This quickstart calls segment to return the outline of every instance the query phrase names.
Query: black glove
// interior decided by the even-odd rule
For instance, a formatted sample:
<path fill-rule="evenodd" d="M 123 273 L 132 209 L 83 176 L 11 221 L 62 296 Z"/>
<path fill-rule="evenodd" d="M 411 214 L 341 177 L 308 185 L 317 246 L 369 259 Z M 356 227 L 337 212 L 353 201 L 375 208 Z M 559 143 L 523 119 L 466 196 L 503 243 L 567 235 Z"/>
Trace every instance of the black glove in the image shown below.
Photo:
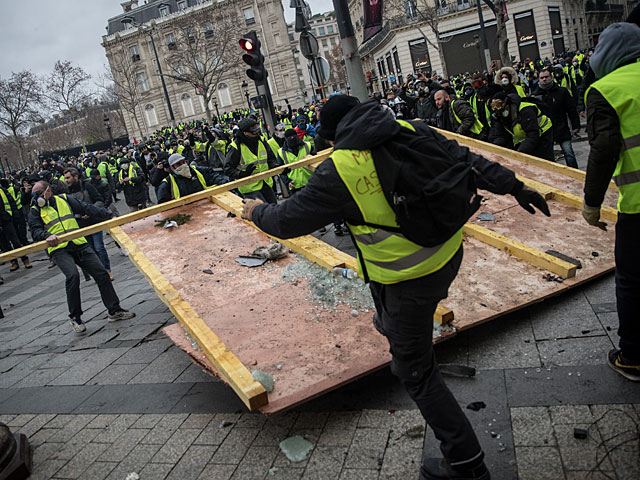
<path fill-rule="evenodd" d="M 243 171 L 238 175 L 238 178 L 244 178 L 250 176 L 255 170 L 257 165 L 253 164 L 251 165 L 250 165 Z"/>
<path fill-rule="evenodd" d="M 546 201 L 538 192 L 523 186 L 519 192 L 514 194 L 514 195 L 520 206 L 530 213 L 535 214 L 534 206 L 547 216 L 550 217 L 550 211 Z"/>
<path fill-rule="evenodd" d="M 282 173 L 284 175 L 288 175 L 291 171 L 292 170 L 288 167 L 285 167 L 285 168 Z"/>

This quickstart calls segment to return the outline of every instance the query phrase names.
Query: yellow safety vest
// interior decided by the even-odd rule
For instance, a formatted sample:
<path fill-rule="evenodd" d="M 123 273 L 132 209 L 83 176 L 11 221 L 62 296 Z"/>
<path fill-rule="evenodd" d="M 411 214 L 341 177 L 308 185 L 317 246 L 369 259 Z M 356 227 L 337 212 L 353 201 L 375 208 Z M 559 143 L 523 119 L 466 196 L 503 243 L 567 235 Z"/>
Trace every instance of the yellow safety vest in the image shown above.
<path fill-rule="evenodd" d="M 133 165 L 133 161 L 129 163 L 128 177 L 131 178 L 135 176 L 135 168 Z M 121 181 L 125 178 L 123 175 L 123 170 L 121 169 L 118 177 L 119 181 Z M 135 183 L 131 180 L 129 180 L 130 185 L 135 185 Z"/>
<path fill-rule="evenodd" d="M 13 215 L 12 209 L 8 198 L 3 188 L 0 188 L 0 198 L 2 201 L 3 207 L 6 212 L 11 216 Z"/>
<path fill-rule="evenodd" d="M 55 202 L 56 208 L 49 205 L 42 207 L 33 206 L 34 209 L 40 209 L 40 215 L 44 223 L 45 230 L 53 235 L 59 235 L 79 229 L 77 221 L 68 203 L 66 194 L 56 195 L 51 197 L 49 203 Z M 67 246 L 69 242 L 64 242 L 55 247 L 50 247 L 47 249 L 49 253 Z M 84 236 L 71 241 L 75 244 L 80 245 L 88 243 Z"/>
<path fill-rule="evenodd" d="M 275 155 L 277 156 L 280 148 L 281 148 L 279 144 L 277 142 L 275 138 L 276 137 L 271 137 L 267 142 L 274 154 Z"/>
<path fill-rule="evenodd" d="M 259 139 L 258 142 L 258 150 L 257 155 L 253 154 L 249 148 L 243 143 L 240 144 L 240 150 L 241 159 L 237 169 L 243 171 L 250 165 L 256 164 L 256 167 L 254 173 L 266 172 L 269 168 L 267 159 L 268 155 L 264 142 Z M 248 193 L 260 190 L 265 182 L 269 187 L 273 187 L 273 180 L 271 177 L 264 180 L 259 180 L 250 184 L 238 187 L 239 193 Z M 235 139 L 231 144 L 232 147 L 238 149 Z"/>
<path fill-rule="evenodd" d="M 175 182 L 174 174 L 171 174 L 162 181 L 170 184 L 172 196 L 172 199 L 177 199 L 181 197 L 180 191 L 176 181 Z M 207 186 L 206 182 L 202 174 L 196 169 L 190 167 L 193 175 L 194 172 L 197 179 L 198 179 L 203 188 L 203 190 L 211 188 L 216 185 Z"/>
<path fill-rule="evenodd" d="M 6 190 L 10 193 L 14 200 L 19 211 L 22 207 L 22 194 L 21 190 L 17 187 L 13 185 L 12 185 Z"/>
<path fill-rule="evenodd" d="M 421 277 L 436 272 L 448 263 L 462 245 L 462 228 L 443 244 L 430 248 L 424 247 L 408 240 L 401 234 L 379 228 L 363 225 L 347 224 L 353 235 L 359 251 L 358 260 L 361 273 L 365 270 L 371 280 L 385 284 L 393 284 Z M 340 150 L 333 151 L 331 156 L 337 171 L 354 199 L 364 219 L 368 223 L 398 228 L 393 211 L 387 201 L 381 188 L 370 150 Z M 414 127 L 406 121 L 397 120 L 402 126 L 415 132 Z"/>
<path fill-rule="evenodd" d="M 288 174 L 290 180 L 296 189 L 306 186 L 310 177 L 312 176 L 313 172 L 304 167 L 291 170 Z M 304 148 L 300 148 L 298 154 L 296 155 L 289 151 L 285 151 L 283 146 L 279 151 L 279 155 L 284 164 L 289 164 L 302 159 L 310 153 L 311 147 L 306 141 L 303 145 Z"/>
<path fill-rule="evenodd" d="M 524 90 L 522 86 L 517 84 L 514 85 L 517 92 L 520 97 L 525 97 L 526 95 Z"/>
<path fill-rule="evenodd" d="M 519 111 L 526 107 L 532 106 L 536 108 L 537 112 L 537 117 L 539 129 L 539 135 L 541 135 L 547 131 L 552 127 L 552 122 L 547 116 L 542 113 L 538 106 L 533 103 L 522 101 L 519 107 Z M 519 122 L 513 127 L 513 131 L 510 131 L 507 127 L 506 129 L 513 137 L 514 146 L 516 146 L 523 142 L 526 138 L 526 134 Z"/>
<path fill-rule="evenodd" d="M 483 126 L 476 116 L 474 114 L 474 120 L 475 118 L 474 124 L 471 129 L 471 132 L 477 135 L 480 135 L 482 131 L 483 127 Z M 461 119 L 458 116 L 455 111 L 454 107 L 454 103 L 460 99 L 453 99 L 455 100 L 451 100 L 451 102 L 450 107 L 457 122 L 460 124 L 462 123 Z"/>
<path fill-rule="evenodd" d="M 633 214 L 640 213 L 640 95 L 638 91 L 638 80 L 640 76 L 640 61 L 620 67 L 592 84 L 585 94 L 585 102 L 590 89 L 593 88 L 600 92 L 605 99 L 615 110 L 619 120 L 622 143 L 619 159 L 613 174 L 613 179 L 619 189 L 618 210 L 622 213 Z"/>

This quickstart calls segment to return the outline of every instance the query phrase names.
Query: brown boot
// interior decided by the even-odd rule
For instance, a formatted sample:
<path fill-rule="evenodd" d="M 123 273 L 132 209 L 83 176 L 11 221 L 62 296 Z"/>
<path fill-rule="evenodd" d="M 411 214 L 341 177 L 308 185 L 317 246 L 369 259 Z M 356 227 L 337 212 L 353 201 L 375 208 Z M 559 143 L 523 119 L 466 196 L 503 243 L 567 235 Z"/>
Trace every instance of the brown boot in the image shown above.
<path fill-rule="evenodd" d="M 20 268 L 18 263 L 17 259 L 15 259 L 11 261 L 11 265 L 10 272 L 13 272 L 19 269 Z"/>
<path fill-rule="evenodd" d="M 23 263 L 25 268 L 27 269 L 31 269 L 32 267 L 32 266 L 28 258 L 24 258 L 26 259 L 23 259 Z"/>

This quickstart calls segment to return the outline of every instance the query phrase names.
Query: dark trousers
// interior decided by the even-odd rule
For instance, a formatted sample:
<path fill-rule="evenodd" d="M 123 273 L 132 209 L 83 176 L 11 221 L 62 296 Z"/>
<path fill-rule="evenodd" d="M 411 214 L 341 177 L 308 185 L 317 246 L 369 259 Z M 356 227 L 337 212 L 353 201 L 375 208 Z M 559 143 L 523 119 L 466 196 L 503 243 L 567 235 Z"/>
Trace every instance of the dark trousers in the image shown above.
<path fill-rule="evenodd" d="M 445 458 L 452 464 L 462 464 L 482 458 L 483 454 L 476 436 L 468 420 L 454 397 L 444 382 L 434 355 L 432 340 L 433 316 L 439 301 L 447 297 L 449 287 L 458 272 L 462 259 L 462 247 L 449 262 L 437 272 L 417 279 L 389 285 L 371 282 L 370 287 L 377 311 L 390 346 L 390 351 L 392 355 L 391 370 L 402 382 L 441 444 L 441 450 Z"/>
<path fill-rule="evenodd" d="M 630 214 L 618 213 L 618 219 L 616 224 L 615 257 L 616 268 L 615 273 L 617 307 L 619 322 L 618 334 L 620 338 L 619 346 L 622 351 L 622 356 L 629 362 L 636 365 L 640 364 L 640 250 L 638 246 L 638 238 L 640 238 L 640 214 Z"/>
<path fill-rule="evenodd" d="M 13 215 L 13 220 L 15 229 L 18 237 L 21 243 L 25 246 L 29 244 L 27 236 L 27 227 L 26 222 L 25 215 L 21 209 Z"/>
<path fill-rule="evenodd" d="M 69 314 L 71 318 L 80 318 L 82 314 L 80 290 L 80 276 L 76 264 L 91 275 L 97 283 L 103 303 L 111 315 L 121 310 L 118 297 L 107 272 L 99 258 L 87 243 L 81 246 L 71 245 L 54 251 L 51 256 L 66 278 L 65 284 Z"/>
<path fill-rule="evenodd" d="M 1 236 L 2 234 L 3 239 L 0 243 L 0 247 L 5 252 L 25 246 L 20 240 L 17 233 L 14 224 L 12 220 L 1 224 L 2 231 Z M 28 256 L 21 256 L 22 261 L 28 260 Z"/>
<path fill-rule="evenodd" d="M 275 194 L 272 188 L 265 182 L 263 182 L 263 187 L 259 190 L 242 194 L 246 198 L 257 199 L 261 200 L 266 203 L 275 204 L 277 203 L 277 199 Z"/>

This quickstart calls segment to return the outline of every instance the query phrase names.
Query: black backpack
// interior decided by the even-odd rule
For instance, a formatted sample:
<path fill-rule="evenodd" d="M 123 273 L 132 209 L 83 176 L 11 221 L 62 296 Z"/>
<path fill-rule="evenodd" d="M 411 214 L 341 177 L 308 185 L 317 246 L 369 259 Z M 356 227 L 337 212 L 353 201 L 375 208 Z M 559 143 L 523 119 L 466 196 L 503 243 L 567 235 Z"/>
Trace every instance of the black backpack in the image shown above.
<path fill-rule="evenodd" d="M 480 207 L 482 196 L 477 193 L 475 177 L 478 172 L 470 163 L 456 161 L 442 144 L 432 137 L 411 132 L 372 150 L 372 155 L 383 192 L 395 215 L 399 228 L 372 224 L 368 225 L 400 233 L 413 242 L 426 247 L 434 247 L 445 242 L 455 234 Z M 404 128 L 402 132 L 410 132 Z"/>

